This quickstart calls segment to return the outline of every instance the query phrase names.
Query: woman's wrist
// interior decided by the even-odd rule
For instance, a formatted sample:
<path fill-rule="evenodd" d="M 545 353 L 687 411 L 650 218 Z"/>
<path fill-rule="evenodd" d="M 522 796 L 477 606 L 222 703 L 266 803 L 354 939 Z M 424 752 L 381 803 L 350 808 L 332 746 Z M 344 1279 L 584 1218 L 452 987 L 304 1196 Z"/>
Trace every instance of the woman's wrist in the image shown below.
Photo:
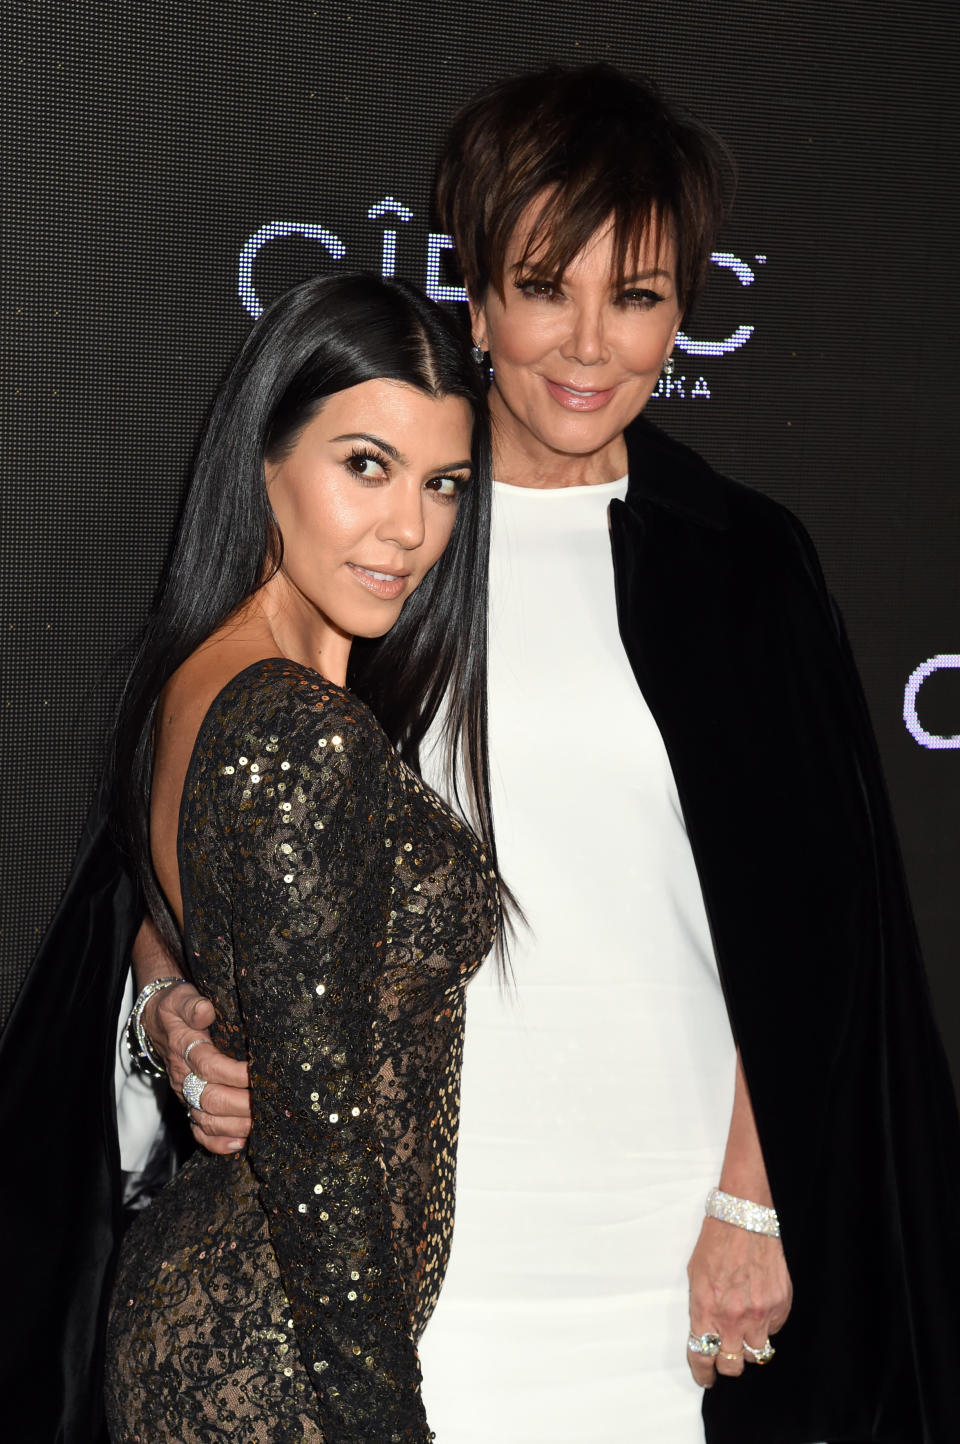
<path fill-rule="evenodd" d="M 163 1057 L 166 1051 L 163 1047 L 164 1035 L 164 1030 L 157 1026 L 157 1014 L 161 1000 L 166 990 L 162 989 L 154 993 L 147 1001 L 141 1013 L 141 1029 L 145 1036 L 149 1052 L 155 1056 Z"/>
<path fill-rule="evenodd" d="M 140 991 L 132 1009 L 126 1027 L 126 1039 L 133 1067 L 137 1071 L 158 1078 L 166 1077 L 163 1060 L 159 1055 L 147 1030 L 146 1011 L 149 1005 L 156 1005 L 160 993 L 187 981 L 181 976 L 168 976 L 151 979 Z"/>
<path fill-rule="evenodd" d="M 720 1188 L 714 1188 L 708 1193 L 705 1206 L 705 1217 L 719 1220 L 750 1232 L 776 1238 L 780 1237 L 779 1219 L 773 1207 L 741 1196 L 734 1195 Z"/>
<path fill-rule="evenodd" d="M 742 1159 L 738 1161 L 725 1158 L 718 1182 L 719 1189 L 730 1195 L 747 1199 L 767 1207 L 773 1207 L 773 1199 L 762 1158 L 758 1155 L 752 1160 Z"/>

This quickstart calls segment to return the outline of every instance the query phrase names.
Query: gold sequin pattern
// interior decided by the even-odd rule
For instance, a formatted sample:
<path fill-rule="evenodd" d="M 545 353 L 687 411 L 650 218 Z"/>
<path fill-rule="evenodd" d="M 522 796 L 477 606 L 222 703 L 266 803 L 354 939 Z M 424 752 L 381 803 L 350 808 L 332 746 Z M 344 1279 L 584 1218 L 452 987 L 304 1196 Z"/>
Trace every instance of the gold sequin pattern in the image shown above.
<path fill-rule="evenodd" d="M 435 1303 L 447 1263 L 452 1228 L 464 987 L 490 946 L 496 921 L 496 882 L 474 836 L 397 756 L 371 713 L 353 696 L 298 665 L 274 659 L 247 669 L 219 694 L 200 730 L 185 786 L 180 849 L 188 953 L 199 985 L 217 1005 L 215 1040 L 226 1052 L 250 1059 L 254 1122 L 247 1152 L 231 1160 L 198 1153 L 132 1228 L 123 1247 L 108 1342 L 108 1411 L 114 1440 L 176 1438 L 188 1444 L 212 1437 L 270 1441 L 424 1441 L 431 1438 L 422 1407 L 416 1341 Z"/>

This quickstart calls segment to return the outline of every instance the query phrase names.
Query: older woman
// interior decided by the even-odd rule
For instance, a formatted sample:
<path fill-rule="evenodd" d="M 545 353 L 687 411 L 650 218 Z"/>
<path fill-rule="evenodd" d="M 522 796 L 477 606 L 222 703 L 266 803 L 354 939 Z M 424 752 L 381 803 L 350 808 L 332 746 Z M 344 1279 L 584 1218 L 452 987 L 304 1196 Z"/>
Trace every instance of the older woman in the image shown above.
<path fill-rule="evenodd" d="M 946 1441 L 955 1437 L 950 1390 L 960 1242 L 952 1204 L 960 1178 L 960 1135 L 947 1072 L 932 1020 L 874 743 L 842 629 L 802 527 L 777 504 L 720 476 L 641 417 L 703 275 L 723 206 L 726 154 L 710 133 L 646 86 L 603 66 L 522 76 L 472 101 L 454 121 L 439 166 L 438 206 L 464 268 L 477 353 L 489 358 L 497 481 L 492 549 L 490 707 L 493 801 L 504 867 L 530 924 L 515 943 L 512 986 L 480 979 L 470 988 L 456 1236 L 445 1293 L 422 1342 L 425 1396 L 444 1444 L 494 1439 L 693 1444 L 705 1429 L 682 1357 L 707 1392 L 702 1411 L 710 1444 L 808 1444 L 821 1440 Z M 208 1146 L 225 1149 L 245 1133 L 243 1078 L 203 1042 L 191 1062 L 209 1083 L 192 1121 Z M 180 1086 L 184 1045 L 204 1036 L 205 1005 L 180 987 L 146 1021 Z M 156 966 L 143 939 L 140 970 Z"/>

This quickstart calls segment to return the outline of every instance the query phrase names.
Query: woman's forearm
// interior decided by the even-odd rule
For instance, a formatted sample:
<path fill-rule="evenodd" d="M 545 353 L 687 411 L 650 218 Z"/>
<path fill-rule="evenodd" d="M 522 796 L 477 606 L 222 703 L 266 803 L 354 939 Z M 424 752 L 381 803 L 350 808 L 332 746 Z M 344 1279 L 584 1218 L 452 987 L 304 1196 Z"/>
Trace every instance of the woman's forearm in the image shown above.
<path fill-rule="evenodd" d="M 134 980 L 134 992 L 137 996 L 146 985 L 160 978 L 183 977 L 183 969 L 170 953 L 151 919 L 144 917 L 134 942 L 131 955 L 131 961 Z M 142 1023 L 147 1035 L 165 1059 L 169 1053 L 168 1024 L 163 1024 L 158 1011 L 166 993 L 158 992 L 146 1002 L 142 1015 Z"/>
<path fill-rule="evenodd" d="M 751 1102 L 738 1050 L 737 1056 L 734 1103 L 719 1186 L 725 1192 L 769 1207 L 773 1204 Z"/>
<path fill-rule="evenodd" d="M 183 976 L 183 970 L 166 948 L 155 926 L 149 917 L 145 917 L 134 941 L 132 952 L 132 963 L 136 993 L 140 992 L 145 985 L 158 978 Z"/>

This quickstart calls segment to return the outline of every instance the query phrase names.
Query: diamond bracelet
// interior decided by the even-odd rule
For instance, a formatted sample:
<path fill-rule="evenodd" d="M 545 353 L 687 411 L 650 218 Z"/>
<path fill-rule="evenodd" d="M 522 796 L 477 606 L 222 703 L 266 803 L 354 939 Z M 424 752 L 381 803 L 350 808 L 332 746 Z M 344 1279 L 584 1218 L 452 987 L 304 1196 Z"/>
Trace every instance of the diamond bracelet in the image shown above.
<path fill-rule="evenodd" d="M 146 1004 L 156 993 L 187 981 L 184 977 L 165 977 L 156 979 L 146 985 L 137 997 L 125 1027 L 127 1045 L 134 1071 L 158 1079 L 165 1078 L 166 1074 L 162 1061 L 157 1055 L 143 1026 L 142 1015 Z"/>
<path fill-rule="evenodd" d="M 775 1209 L 727 1194 L 718 1188 L 712 1188 L 707 1196 L 705 1210 L 706 1216 L 720 1220 L 749 1231 L 776 1238 L 780 1237 L 779 1221 Z"/>

